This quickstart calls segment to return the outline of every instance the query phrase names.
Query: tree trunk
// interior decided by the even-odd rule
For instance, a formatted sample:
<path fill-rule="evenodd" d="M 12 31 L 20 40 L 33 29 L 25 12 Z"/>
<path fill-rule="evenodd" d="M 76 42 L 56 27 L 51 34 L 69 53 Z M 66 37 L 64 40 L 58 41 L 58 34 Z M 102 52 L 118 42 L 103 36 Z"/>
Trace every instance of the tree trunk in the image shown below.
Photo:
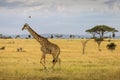
<path fill-rule="evenodd" d="M 87 42 L 91 39 L 87 39 L 89 40 L 82 41 L 82 47 L 83 45 L 82 54 L 85 54 L 85 49 Z"/>

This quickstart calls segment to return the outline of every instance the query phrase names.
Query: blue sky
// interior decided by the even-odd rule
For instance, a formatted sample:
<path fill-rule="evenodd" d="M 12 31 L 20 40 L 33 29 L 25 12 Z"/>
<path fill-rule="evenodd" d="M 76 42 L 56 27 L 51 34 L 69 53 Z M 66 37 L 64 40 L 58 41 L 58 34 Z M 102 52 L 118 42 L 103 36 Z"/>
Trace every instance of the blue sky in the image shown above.
<path fill-rule="evenodd" d="M 113 27 L 120 31 L 120 0 L 0 0 L 0 33 L 5 34 L 30 34 L 26 31 L 21 31 L 21 29 L 24 24 L 24 23 L 28 23 L 37 33 L 42 34 L 46 34 L 50 33 L 51 34 L 55 33 L 60 34 L 80 34 L 78 35 L 89 34 L 84 31 L 86 30 L 93 27 L 97 25 L 107 25 L 111 27 Z M 31 16 L 31 18 L 27 18 L 30 16 Z M 119 35 L 119 32 L 116 34 Z"/>

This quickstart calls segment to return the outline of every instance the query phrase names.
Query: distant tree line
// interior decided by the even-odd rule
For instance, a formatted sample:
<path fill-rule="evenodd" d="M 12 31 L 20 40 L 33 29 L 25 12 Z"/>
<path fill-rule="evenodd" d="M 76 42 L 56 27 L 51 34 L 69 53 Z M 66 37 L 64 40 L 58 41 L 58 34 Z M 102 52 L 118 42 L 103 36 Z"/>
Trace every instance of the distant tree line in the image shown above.
<path fill-rule="evenodd" d="M 0 39 L 12 39 L 12 37 L 10 36 L 6 36 L 2 34 L 0 34 Z"/>
<path fill-rule="evenodd" d="M 63 39 L 63 38 L 71 38 L 71 39 L 74 39 L 74 38 L 81 38 L 75 35 L 70 34 L 70 35 L 67 35 L 67 37 L 65 37 L 65 35 L 62 35 L 62 34 L 50 34 L 50 35 L 46 36 L 46 38 L 51 38 L 52 40 L 53 38 L 59 39 L 62 38 Z M 17 35 L 13 37 L 12 36 L 6 36 L 6 35 L 0 34 L 0 39 L 12 39 L 12 38 L 15 38 L 15 39 L 25 38 L 25 39 L 32 39 L 33 37 L 31 35 L 28 35 L 26 37 L 23 37 L 21 35 Z M 45 37 L 45 36 L 44 37 Z"/>
<path fill-rule="evenodd" d="M 56 35 L 51 34 L 50 37 L 47 37 L 52 39 L 53 38 L 58 38 L 56 39 L 63 38 L 73 38 L 71 39 L 76 38 L 80 38 L 80 36 L 78 37 L 75 35 L 71 35 L 73 34 L 68 35 L 68 37 L 64 37 L 64 35 L 60 34 L 54 34 Z"/>

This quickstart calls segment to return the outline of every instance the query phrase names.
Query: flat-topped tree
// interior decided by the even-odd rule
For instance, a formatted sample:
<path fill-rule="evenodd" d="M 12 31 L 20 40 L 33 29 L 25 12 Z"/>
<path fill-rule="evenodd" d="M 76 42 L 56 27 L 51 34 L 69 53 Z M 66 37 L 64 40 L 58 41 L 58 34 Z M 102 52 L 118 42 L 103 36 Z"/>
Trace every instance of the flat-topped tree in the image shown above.
<path fill-rule="evenodd" d="M 99 38 L 104 38 L 104 34 L 109 33 L 107 32 L 112 32 L 113 34 L 113 39 L 115 36 L 115 32 L 117 32 L 119 31 L 114 28 L 104 25 L 96 25 L 96 26 L 90 29 L 86 30 L 86 32 L 90 33 L 94 36 L 92 37 L 95 38 L 95 35 L 98 34 L 99 36 Z"/>

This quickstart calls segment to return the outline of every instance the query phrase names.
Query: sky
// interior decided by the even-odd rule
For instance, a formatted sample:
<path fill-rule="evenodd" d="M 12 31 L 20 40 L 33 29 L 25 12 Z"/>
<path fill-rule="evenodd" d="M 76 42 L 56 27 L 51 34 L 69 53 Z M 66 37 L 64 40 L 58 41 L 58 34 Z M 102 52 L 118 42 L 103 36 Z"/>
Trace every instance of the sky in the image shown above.
<path fill-rule="evenodd" d="M 106 25 L 114 28 L 120 31 L 120 0 L 0 0 L 0 34 L 29 34 L 28 31 L 22 31 L 21 29 L 25 23 L 28 23 L 37 33 L 42 34 L 66 34 L 83 35 L 89 34 L 84 31 L 98 25 Z M 120 35 L 119 31 L 115 34 Z M 31 16 L 31 18 L 28 17 Z"/>

